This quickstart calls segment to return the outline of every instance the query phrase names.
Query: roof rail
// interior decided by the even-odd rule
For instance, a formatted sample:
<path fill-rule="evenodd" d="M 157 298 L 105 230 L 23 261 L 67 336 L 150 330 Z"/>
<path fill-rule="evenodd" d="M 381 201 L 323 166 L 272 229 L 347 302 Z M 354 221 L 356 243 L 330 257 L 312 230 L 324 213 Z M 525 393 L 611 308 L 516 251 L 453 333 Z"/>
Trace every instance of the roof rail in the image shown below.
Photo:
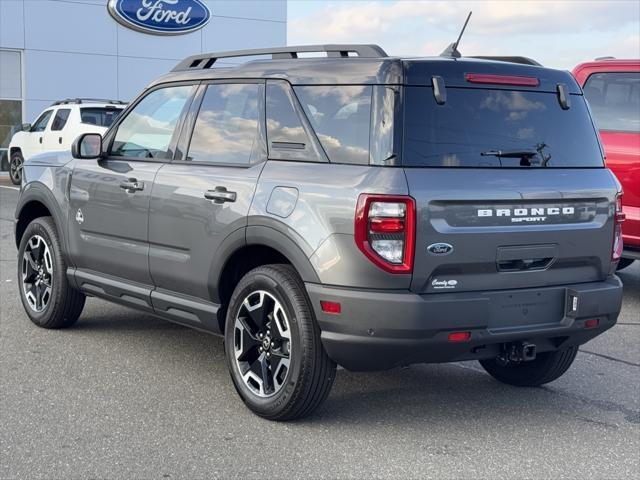
<path fill-rule="evenodd" d="M 521 64 L 537 66 L 543 66 L 540 63 L 530 58 L 522 56 L 472 56 L 468 58 L 473 58 L 498 61 Z"/>
<path fill-rule="evenodd" d="M 118 105 L 125 105 L 128 103 L 123 101 L 117 100 L 104 99 L 92 98 L 71 98 L 54 102 L 51 106 L 66 104 L 72 104 L 95 103 L 104 103 Z"/>
<path fill-rule="evenodd" d="M 335 45 L 316 45 L 292 46 L 260 49 L 238 50 L 234 51 L 218 52 L 191 56 L 180 62 L 172 71 L 182 71 L 196 69 L 206 69 L 211 67 L 218 59 L 250 56 L 271 55 L 272 59 L 293 59 L 298 58 L 298 53 L 315 52 L 321 52 L 325 53 L 330 57 L 348 57 L 350 53 L 355 53 L 357 56 L 367 58 L 378 58 L 387 57 L 386 53 L 380 46 L 371 44 L 367 45 L 363 44 L 337 44 Z"/>
<path fill-rule="evenodd" d="M 595 60 L 596 61 L 610 60 L 614 60 L 617 59 L 613 56 L 602 56 L 600 57 L 596 57 Z"/>

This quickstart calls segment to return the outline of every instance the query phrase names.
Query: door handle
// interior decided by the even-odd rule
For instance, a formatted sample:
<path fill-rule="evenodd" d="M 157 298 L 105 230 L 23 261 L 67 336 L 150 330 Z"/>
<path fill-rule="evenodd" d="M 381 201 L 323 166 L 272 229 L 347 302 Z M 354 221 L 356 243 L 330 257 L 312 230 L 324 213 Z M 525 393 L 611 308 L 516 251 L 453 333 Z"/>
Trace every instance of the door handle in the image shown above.
<path fill-rule="evenodd" d="M 59 144 L 62 144 L 63 140 L 63 138 L 61 137 L 59 137 Z"/>
<path fill-rule="evenodd" d="M 43 142 L 43 137 L 39 137 L 39 143 L 42 144 Z"/>
<path fill-rule="evenodd" d="M 220 204 L 226 202 L 235 202 L 237 197 L 236 192 L 228 191 L 226 187 L 218 186 L 213 190 L 207 190 L 204 194 L 204 198 L 208 199 L 213 201 L 213 203 Z"/>
<path fill-rule="evenodd" d="M 129 178 L 129 179 L 120 183 L 120 188 L 124 189 L 128 193 L 133 193 L 136 191 L 140 191 L 144 190 L 144 182 L 140 182 L 133 178 Z"/>

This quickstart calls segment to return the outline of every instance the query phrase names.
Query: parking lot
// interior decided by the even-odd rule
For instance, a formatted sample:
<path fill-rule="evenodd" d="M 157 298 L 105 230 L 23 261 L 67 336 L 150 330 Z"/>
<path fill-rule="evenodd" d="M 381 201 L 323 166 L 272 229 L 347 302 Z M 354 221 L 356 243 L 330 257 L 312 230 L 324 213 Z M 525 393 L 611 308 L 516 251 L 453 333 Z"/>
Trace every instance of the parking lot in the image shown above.
<path fill-rule="evenodd" d="M 96 299 L 89 299 L 77 325 L 69 330 L 47 331 L 33 326 L 24 313 L 17 291 L 13 215 L 18 192 L 0 177 L 0 479 L 9 478 L 301 478 L 415 478 L 519 478 L 639 478 L 640 472 L 640 267 L 638 262 L 620 274 L 625 284 L 624 306 L 617 327 L 583 347 L 572 368 L 560 380 L 539 389 L 519 389 L 494 382 L 476 363 L 425 365 L 367 374 L 339 371 L 330 397 L 315 415 L 300 422 L 281 424 L 265 421 L 251 414 L 240 402 L 224 365 L 222 340 Z"/>

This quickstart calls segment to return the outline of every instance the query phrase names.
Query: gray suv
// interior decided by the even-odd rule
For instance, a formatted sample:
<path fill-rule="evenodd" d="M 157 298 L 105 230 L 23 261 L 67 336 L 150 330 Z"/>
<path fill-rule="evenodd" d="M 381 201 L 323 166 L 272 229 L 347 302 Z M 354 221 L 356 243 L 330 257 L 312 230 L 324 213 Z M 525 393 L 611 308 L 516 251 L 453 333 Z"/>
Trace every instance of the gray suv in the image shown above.
<path fill-rule="evenodd" d="M 278 421 L 302 417 L 316 409 L 329 394 L 338 364 L 349 370 L 379 370 L 416 363 L 476 360 L 496 379 L 517 386 L 537 386 L 561 377 L 575 359 L 578 347 L 615 325 L 621 306 L 622 284 L 614 274 L 621 247 L 621 186 L 604 164 L 602 151 L 583 93 L 569 73 L 548 69 L 523 57 L 477 58 L 450 56 L 427 58 L 392 58 L 375 45 L 325 45 L 199 55 L 185 59 L 172 72 L 154 81 L 120 116 L 104 135 L 84 134 L 76 140 L 71 151 L 38 156 L 26 162 L 16 218 L 19 289 L 26 312 L 35 325 L 46 328 L 69 327 L 79 318 L 87 295 L 102 298 L 224 337 L 226 358 L 233 382 L 244 403 L 258 415 Z M 262 56 L 235 66 L 218 67 L 227 57 Z M 312 59 L 302 52 L 321 52 Z"/>

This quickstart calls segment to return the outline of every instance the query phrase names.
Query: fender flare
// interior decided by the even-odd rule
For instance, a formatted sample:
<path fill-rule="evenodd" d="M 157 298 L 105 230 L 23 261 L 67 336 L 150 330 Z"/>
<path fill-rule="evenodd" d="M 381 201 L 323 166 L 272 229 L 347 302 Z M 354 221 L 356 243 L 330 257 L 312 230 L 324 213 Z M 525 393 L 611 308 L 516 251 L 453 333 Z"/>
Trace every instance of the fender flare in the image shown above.
<path fill-rule="evenodd" d="M 24 209 L 30 202 L 37 202 L 42 204 L 48 209 L 52 216 L 61 240 L 64 254 L 68 259 L 68 250 L 66 226 L 66 218 L 53 194 L 44 184 L 38 182 L 34 182 L 27 185 L 21 194 L 16 207 L 15 215 L 14 236 L 16 245 L 19 249 L 20 237 L 19 239 L 17 225 Z"/>
<path fill-rule="evenodd" d="M 269 226 L 265 225 L 249 225 L 246 230 L 246 241 L 247 245 L 263 245 L 274 249 L 279 252 L 289 260 L 304 282 L 316 283 L 320 283 L 318 275 L 311 263 L 309 256 L 313 253 L 310 248 L 307 248 L 309 255 L 307 255 L 299 243 L 295 242 L 290 236 L 282 231 L 281 228 L 285 228 L 290 232 L 292 231 L 289 227 L 277 221 L 272 221 Z"/>

